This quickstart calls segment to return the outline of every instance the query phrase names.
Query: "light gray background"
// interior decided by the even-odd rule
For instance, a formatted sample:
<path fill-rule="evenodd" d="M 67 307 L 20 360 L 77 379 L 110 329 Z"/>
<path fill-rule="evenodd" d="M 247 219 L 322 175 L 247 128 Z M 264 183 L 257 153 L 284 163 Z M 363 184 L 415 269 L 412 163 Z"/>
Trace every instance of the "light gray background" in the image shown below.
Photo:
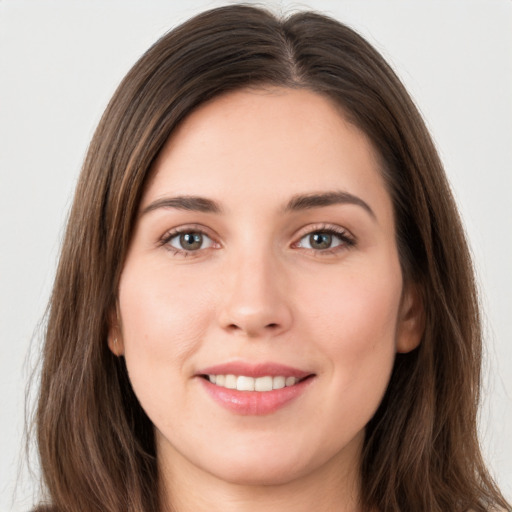
<path fill-rule="evenodd" d="M 31 338 L 35 356 L 40 342 L 35 329 L 43 314 L 53 277 L 62 231 L 72 192 L 88 143 L 103 109 L 118 83 L 138 57 L 164 32 L 201 10 L 230 2 L 113 0 L 94 1 L 0 0 L 0 471 L 0 510 L 25 511 L 31 506 L 32 478 L 23 470 L 16 502 L 12 500 L 22 445 L 24 395 L 31 364 L 26 360 Z M 486 369 L 484 381 L 481 430 L 485 456 L 508 498 L 512 499 L 512 238 L 512 6 L 511 0 L 445 0 L 441 1 L 381 0 L 312 0 L 308 2 L 259 2 L 283 12 L 310 7 L 328 13 L 352 26 L 369 39 L 392 64 L 417 102 L 434 136 L 461 209 L 474 254 L 482 295 L 486 328 Z"/>

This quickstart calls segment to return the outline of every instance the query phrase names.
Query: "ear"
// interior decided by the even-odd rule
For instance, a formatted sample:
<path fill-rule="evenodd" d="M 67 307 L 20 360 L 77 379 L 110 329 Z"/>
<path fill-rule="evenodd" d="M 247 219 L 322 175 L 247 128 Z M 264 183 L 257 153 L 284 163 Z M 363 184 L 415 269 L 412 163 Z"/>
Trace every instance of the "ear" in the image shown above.
<path fill-rule="evenodd" d="M 418 347 L 424 334 L 425 326 L 425 314 L 423 301 L 420 288 L 416 283 L 405 283 L 403 291 L 398 319 L 396 341 L 396 351 L 399 353 L 407 353 Z"/>
<path fill-rule="evenodd" d="M 108 338 L 107 340 L 109 348 L 113 354 L 119 357 L 120 356 L 124 355 L 124 346 L 122 332 L 117 309 L 117 305 L 116 307 L 109 316 L 109 325 Z"/>

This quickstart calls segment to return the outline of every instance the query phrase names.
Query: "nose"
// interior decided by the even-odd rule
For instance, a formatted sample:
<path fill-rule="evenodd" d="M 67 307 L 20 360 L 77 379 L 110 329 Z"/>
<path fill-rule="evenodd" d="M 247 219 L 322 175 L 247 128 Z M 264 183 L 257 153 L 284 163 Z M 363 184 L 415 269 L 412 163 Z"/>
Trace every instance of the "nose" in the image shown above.
<path fill-rule="evenodd" d="M 223 281 L 228 285 L 221 293 L 226 298 L 222 303 L 219 318 L 221 328 L 233 334 L 244 335 L 249 338 L 267 338 L 277 336 L 287 331 L 292 323 L 291 297 L 285 274 L 274 259 L 269 254 L 256 256 L 254 254 L 245 258 L 241 257 L 231 263 L 226 270 L 226 277 Z"/>

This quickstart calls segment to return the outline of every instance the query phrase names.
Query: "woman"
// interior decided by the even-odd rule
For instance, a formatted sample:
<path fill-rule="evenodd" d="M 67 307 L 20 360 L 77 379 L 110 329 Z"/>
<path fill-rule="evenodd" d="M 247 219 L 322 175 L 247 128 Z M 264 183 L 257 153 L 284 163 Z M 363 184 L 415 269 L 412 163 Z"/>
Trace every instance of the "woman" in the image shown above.
<path fill-rule="evenodd" d="M 482 463 L 476 432 L 481 340 L 478 309 L 471 264 L 460 221 L 437 154 L 419 114 L 398 79 L 376 51 L 350 29 L 326 17 L 306 12 L 281 21 L 261 9 L 232 5 L 201 14 L 163 37 L 134 66 L 115 93 L 93 138 L 77 188 L 50 305 L 37 418 L 37 436 L 50 510 L 154 511 L 227 510 L 468 511 L 508 507 Z"/>

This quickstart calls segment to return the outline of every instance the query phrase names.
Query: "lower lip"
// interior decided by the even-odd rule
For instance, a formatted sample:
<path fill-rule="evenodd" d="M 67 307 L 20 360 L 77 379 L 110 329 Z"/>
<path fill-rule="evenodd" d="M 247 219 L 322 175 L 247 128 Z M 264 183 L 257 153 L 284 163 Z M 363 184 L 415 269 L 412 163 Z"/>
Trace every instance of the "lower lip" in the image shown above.
<path fill-rule="evenodd" d="M 219 404 L 229 410 L 241 415 L 267 415 L 275 412 L 303 394 L 304 392 L 314 379 L 310 377 L 294 385 L 275 390 L 265 392 L 251 391 L 239 391 L 235 389 L 230 389 L 218 386 L 203 378 L 200 379 L 209 395 Z"/>

